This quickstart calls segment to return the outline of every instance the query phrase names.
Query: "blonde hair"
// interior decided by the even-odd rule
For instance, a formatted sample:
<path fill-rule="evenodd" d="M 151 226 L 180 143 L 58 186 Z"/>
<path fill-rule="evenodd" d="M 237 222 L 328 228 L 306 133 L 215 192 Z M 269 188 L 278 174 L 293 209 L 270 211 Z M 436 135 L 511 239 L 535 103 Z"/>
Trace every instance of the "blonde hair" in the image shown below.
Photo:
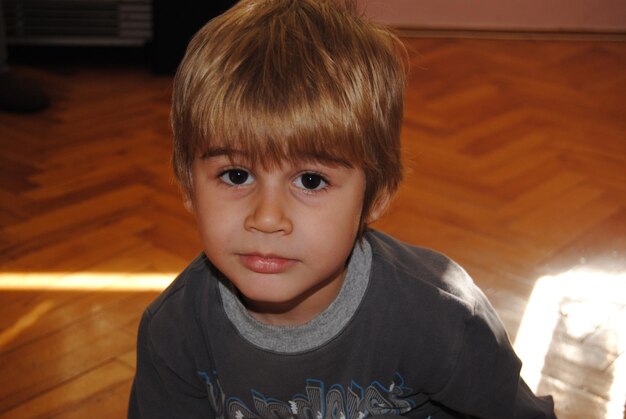
<path fill-rule="evenodd" d="M 362 168 L 365 174 L 366 186 L 362 220 L 366 220 L 373 208 L 382 205 L 396 190 L 402 177 L 400 137 L 407 66 L 406 52 L 400 40 L 384 27 L 373 23 L 358 14 L 354 2 L 333 0 L 242 0 L 230 10 L 206 24 L 192 39 L 174 80 L 172 114 L 174 143 L 172 160 L 176 178 L 185 194 L 192 198 L 191 167 L 195 158 L 209 148 L 242 150 L 253 161 L 266 167 L 311 156 L 321 156 Z"/>

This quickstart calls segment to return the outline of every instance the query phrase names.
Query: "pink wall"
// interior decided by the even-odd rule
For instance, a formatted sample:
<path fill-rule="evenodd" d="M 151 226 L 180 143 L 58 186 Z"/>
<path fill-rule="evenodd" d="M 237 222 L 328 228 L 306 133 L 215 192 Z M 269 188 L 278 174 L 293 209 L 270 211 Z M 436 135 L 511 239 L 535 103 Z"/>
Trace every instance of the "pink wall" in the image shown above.
<path fill-rule="evenodd" d="M 626 0 L 360 0 L 367 14 L 376 20 L 398 27 L 422 29 L 468 29 L 507 30 L 620 32 L 626 32 Z"/>

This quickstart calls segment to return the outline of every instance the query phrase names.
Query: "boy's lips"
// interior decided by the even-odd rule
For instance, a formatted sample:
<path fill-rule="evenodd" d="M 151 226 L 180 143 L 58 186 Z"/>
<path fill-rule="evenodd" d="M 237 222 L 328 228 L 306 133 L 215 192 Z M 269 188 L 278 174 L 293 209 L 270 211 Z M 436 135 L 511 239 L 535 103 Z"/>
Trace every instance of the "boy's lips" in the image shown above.
<path fill-rule="evenodd" d="M 253 253 L 251 254 L 240 254 L 239 256 L 244 266 L 253 272 L 265 274 L 274 274 L 284 272 L 296 263 L 296 260 L 273 255 L 265 255 Z"/>

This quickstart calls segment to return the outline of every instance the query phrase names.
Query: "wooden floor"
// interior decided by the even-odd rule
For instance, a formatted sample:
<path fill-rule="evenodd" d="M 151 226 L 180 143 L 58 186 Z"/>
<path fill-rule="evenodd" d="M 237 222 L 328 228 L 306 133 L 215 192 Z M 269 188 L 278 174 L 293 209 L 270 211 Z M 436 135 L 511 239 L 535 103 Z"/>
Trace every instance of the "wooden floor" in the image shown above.
<path fill-rule="evenodd" d="M 376 226 L 408 242 L 436 248 L 462 263 L 493 302 L 526 364 L 525 377 L 541 393 L 553 393 L 560 418 L 622 418 L 626 393 L 626 68 L 626 43 L 421 39 L 409 39 L 413 64 L 403 136 L 409 172 L 392 208 Z M 28 116 L 0 114 L 0 418 L 124 418 L 133 371 L 136 327 L 140 314 L 162 286 L 201 250 L 192 219 L 184 210 L 169 172 L 170 135 L 167 121 L 171 79 L 133 65 L 45 64 L 15 68 L 41 81 L 52 97 L 52 107 L 44 113 Z"/>

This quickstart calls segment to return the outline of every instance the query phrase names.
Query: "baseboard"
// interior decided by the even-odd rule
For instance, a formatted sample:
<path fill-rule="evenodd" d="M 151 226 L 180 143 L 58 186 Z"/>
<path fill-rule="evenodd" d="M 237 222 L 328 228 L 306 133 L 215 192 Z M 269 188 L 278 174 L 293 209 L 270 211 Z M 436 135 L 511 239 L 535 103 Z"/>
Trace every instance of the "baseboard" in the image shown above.
<path fill-rule="evenodd" d="M 480 39 L 532 40 L 578 41 L 626 42 L 626 33 L 594 32 L 571 32 L 549 31 L 512 31 L 490 30 L 473 30 L 451 29 L 428 29 L 401 27 L 395 27 L 394 30 L 400 37 L 431 38 L 455 38 Z"/>

